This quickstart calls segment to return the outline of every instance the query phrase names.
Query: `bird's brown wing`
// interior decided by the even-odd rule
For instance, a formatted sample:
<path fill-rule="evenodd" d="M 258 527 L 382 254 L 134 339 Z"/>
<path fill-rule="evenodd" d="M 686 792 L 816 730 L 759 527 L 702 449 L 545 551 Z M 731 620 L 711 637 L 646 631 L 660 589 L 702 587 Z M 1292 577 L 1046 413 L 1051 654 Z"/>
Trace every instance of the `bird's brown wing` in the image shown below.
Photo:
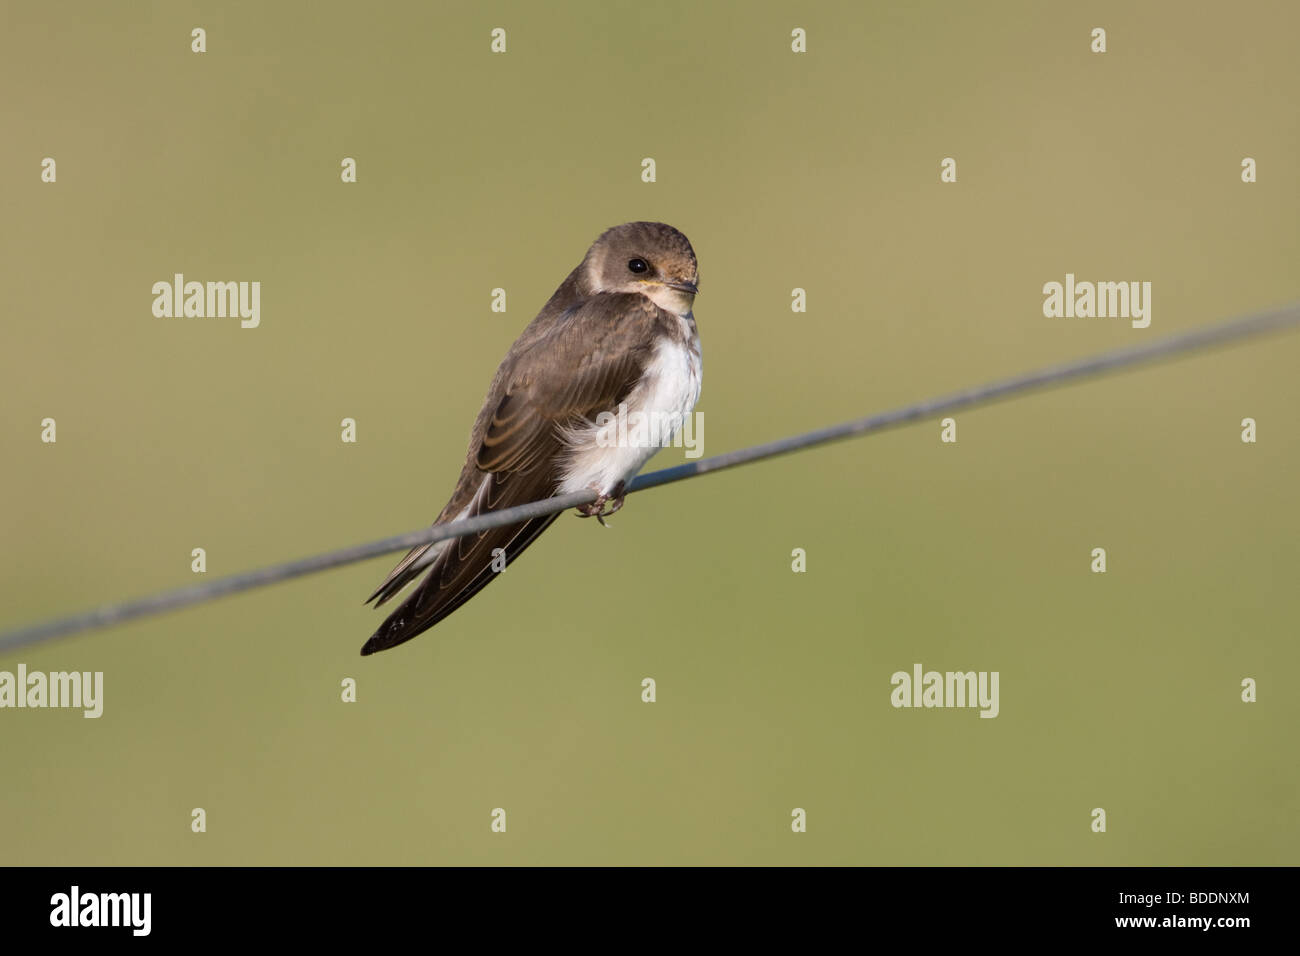
<path fill-rule="evenodd" d="M 643 296 L 598 295 L 565 314 L 550 331 L 504 361 L 476 426 L 472 465 L 468 463 L 455 495 L 435 524 L 494 511 L 553 496 L 560 483 L 564 444 L 561 429 L 614 409 L 638 383 L 652 352 L 661 315 Z M 362 647 L 363 656 L 412 639 L 450 614 L 494 579 L 493 554 L 499 548 L 507 566 L 558 517 L 549 515 L 414 549 L 372 596 L 380 605 L 429 567 L 426 577 Z"/>

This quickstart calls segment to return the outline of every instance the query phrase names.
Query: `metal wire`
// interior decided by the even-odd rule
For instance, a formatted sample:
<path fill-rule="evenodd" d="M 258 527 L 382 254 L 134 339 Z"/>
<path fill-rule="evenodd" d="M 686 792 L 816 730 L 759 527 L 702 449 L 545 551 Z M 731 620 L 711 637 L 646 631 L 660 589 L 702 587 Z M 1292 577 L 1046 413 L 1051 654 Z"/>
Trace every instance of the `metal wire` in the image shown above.
<path fill-rule="evenodd" d="M 1170 336 L 1152 343 L 1125 348 L 971 388 L 862 418 L 639 476 L 628 485 L 628 494 L 702 475 L 1004 399 L 1027 392 L 1048 388 L 1300 325 L 1300 302 Z M 143 598 L 108 605 L 78 614 L 0 633 L 0 652 L 205 602 L 224 596 L 268 585 L 425 544 L 470 534 L 589 503 L 597 496 L 584 490 L 466 519 L 237 574 Z"/>

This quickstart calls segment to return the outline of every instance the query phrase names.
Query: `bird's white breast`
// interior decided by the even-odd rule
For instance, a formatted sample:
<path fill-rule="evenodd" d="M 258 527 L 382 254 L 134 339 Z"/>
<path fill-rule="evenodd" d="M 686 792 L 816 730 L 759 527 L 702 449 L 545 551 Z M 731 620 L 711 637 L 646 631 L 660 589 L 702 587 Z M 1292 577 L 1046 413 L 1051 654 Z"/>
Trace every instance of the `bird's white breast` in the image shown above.
<path fill-rule="evenodd" d="M 558 493 L 562 494 L 594 487 L 605 493 L 611 493 L 617 484 L 632 478 L 660 448 L 669 445 L 698 400 L 702 381 L 702 364 L 699 339 L 685 318 L 680 317 L 687 336 L 685 343 L 666 339 L 657 347 L 638 384 L 624 401 L 625 410 L 612 421 L 598 422 L 575 430 L 567 436 L 571 450 L 564 464 L 564 477 Z"/>

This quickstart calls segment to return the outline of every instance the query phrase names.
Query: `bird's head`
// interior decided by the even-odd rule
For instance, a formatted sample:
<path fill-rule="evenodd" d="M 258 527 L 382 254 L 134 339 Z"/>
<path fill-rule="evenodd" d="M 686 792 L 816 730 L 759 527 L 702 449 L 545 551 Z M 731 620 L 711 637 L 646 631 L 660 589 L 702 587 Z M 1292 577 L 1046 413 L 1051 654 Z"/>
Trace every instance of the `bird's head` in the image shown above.
<path fill-rule="evenodd" d="M 638 293 L 646 296 L 663 309 L 679 315 L 690 313 L 698 287 L 697 261 L 692 246 L 683 234 L 671 226 L 656 222 L 630 222 L 609 229 L 597 239 L 589 251 L 582 267 L 583 283 L 589 293 Z"/>

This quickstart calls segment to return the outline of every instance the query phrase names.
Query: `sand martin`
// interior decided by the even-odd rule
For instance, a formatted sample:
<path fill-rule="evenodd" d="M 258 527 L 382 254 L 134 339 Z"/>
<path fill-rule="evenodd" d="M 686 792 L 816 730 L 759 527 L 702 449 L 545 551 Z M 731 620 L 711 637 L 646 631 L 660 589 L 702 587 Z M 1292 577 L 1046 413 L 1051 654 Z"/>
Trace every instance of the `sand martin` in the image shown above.
<path fill-rule="evenodd" d="M 594 489 L 600 497 L 578 513 L 601 520 L 622 506 L 625 485 L 672 436 L 671 430 L 626 433 L 623 441 L 612 443 L 596 422 L 602 413 L 624 413 L 679 423 L 693 408 L 700 393 L 702 373 L 700 343 L 692 309 L 698 281 L 695 252 L 684 234 L 661 222 L 630 222 L 605 231 L 510 348 L 497 370 L 472 430 L 466 460 L 451 498 L 434 521 L 435 525 L 582 489 Z M 368 600 L 381 606 L 423 575 L 423 579 L 361 648 L 363 656 L 393 647 L 421 634 L 457 609 L 495 578 L 493 555 L 498 548 L 508 565 L 559 516 L 550 515 L 416 548 L 406 555 Z"/>

